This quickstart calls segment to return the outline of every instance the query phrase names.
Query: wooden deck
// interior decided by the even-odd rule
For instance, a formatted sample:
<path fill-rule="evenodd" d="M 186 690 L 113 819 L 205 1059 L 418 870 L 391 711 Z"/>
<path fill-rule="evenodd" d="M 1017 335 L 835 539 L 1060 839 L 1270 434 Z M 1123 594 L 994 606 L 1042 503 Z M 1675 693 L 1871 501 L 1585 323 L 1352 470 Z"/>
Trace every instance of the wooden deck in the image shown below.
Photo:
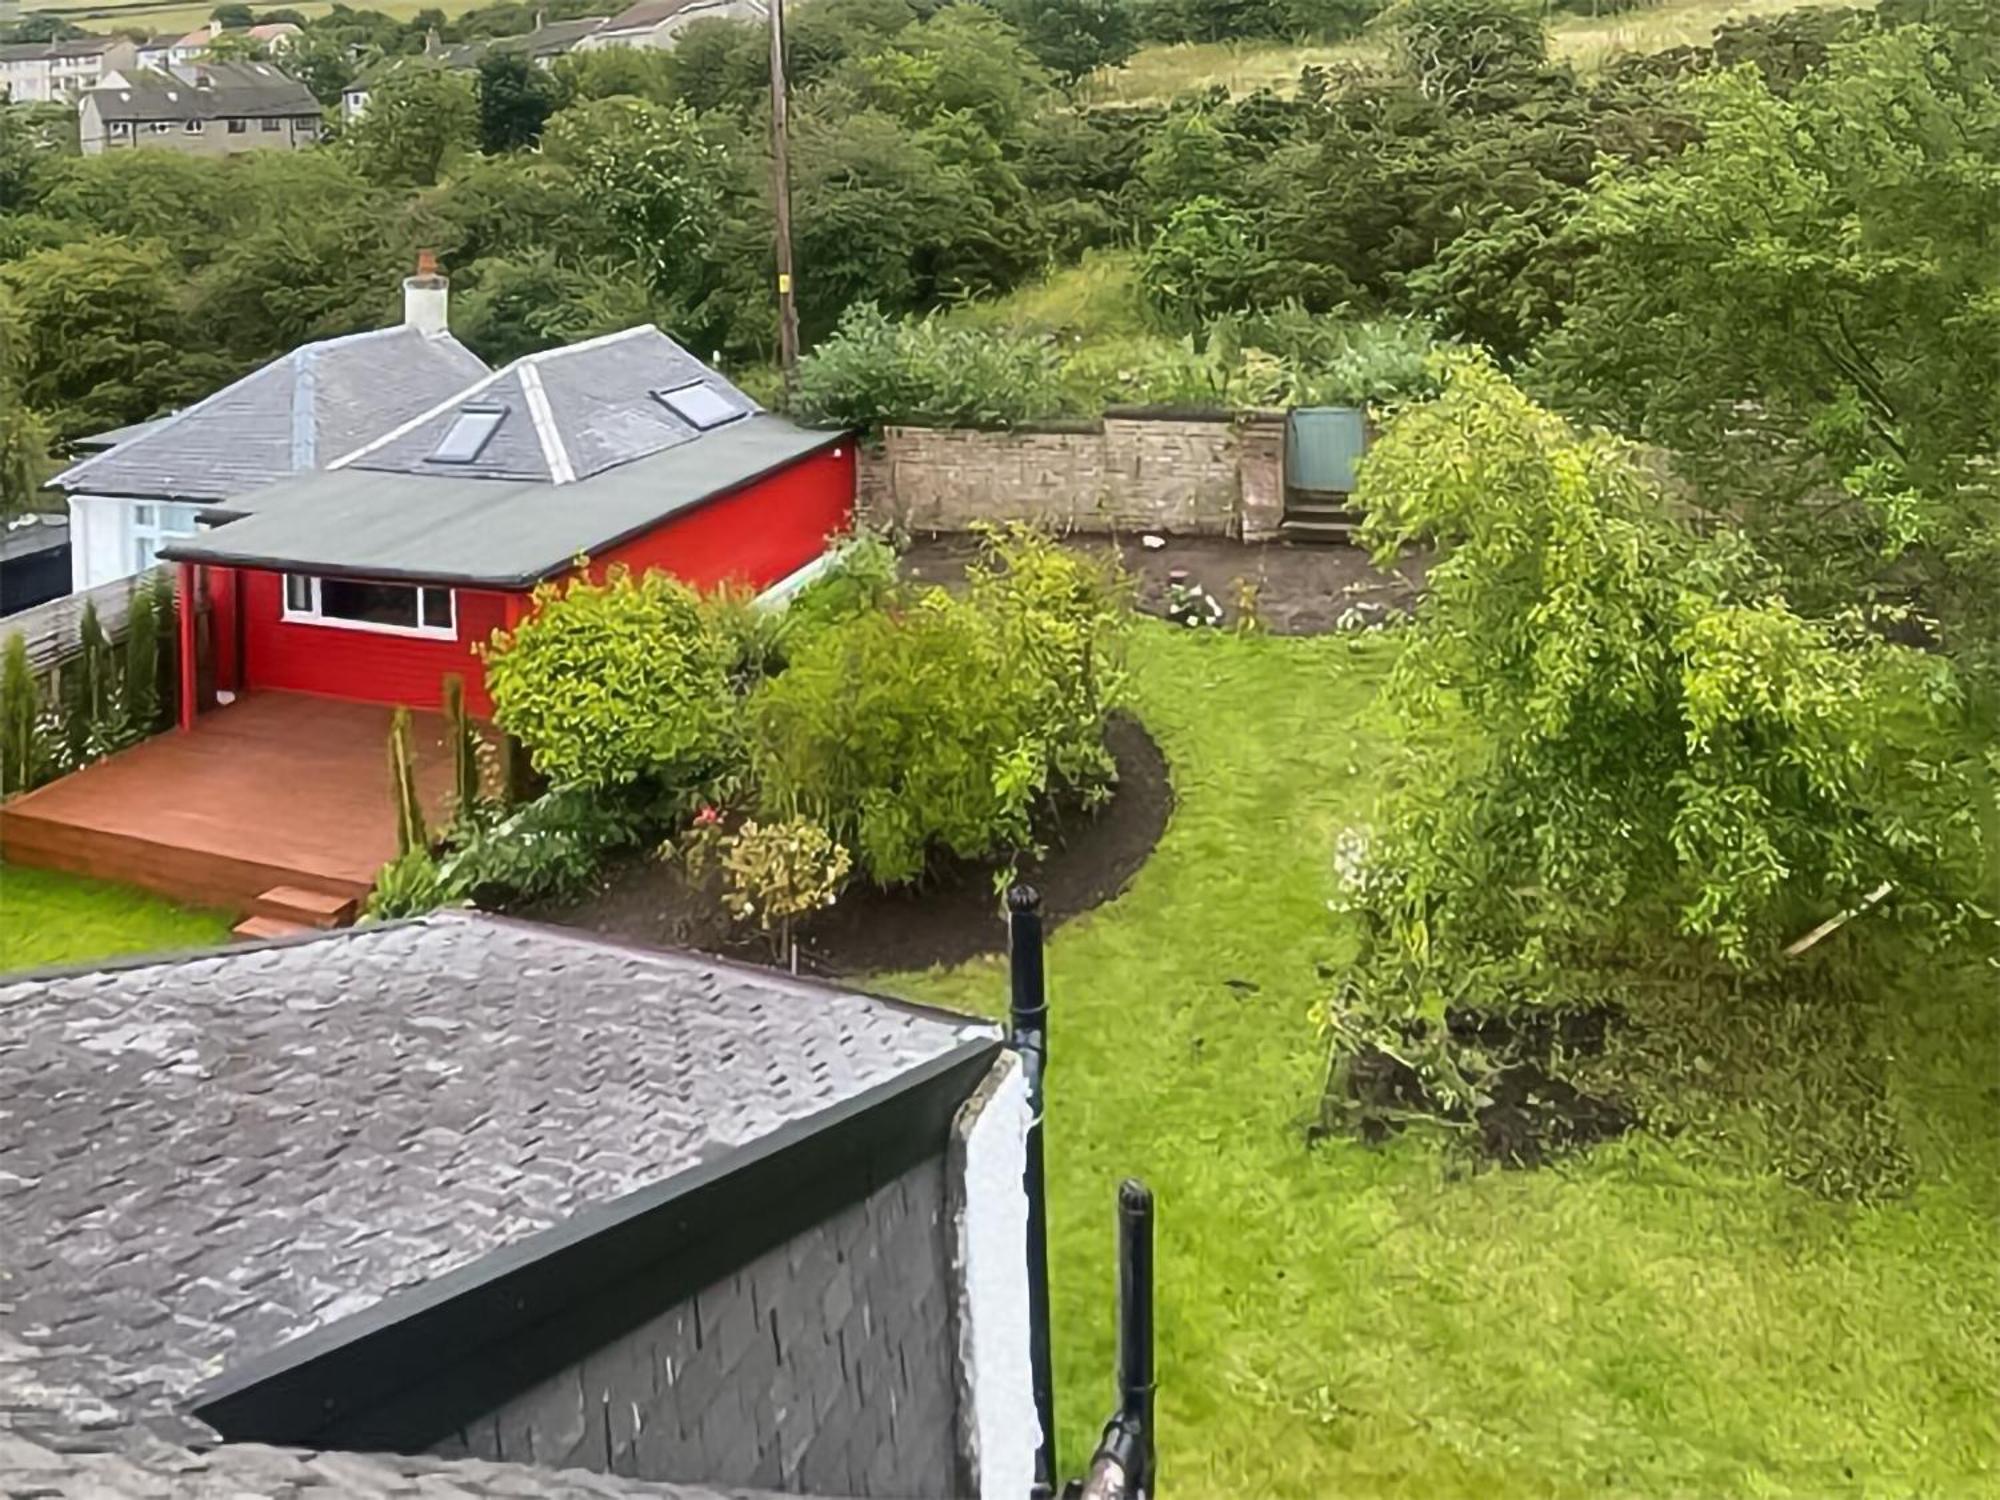
<path fill-rule="evenodd" d="M 0 858 L 15 864 L 56 869 L 145 887 L 193 904 L 248 914 L 259 894 L 279 885 L 355 897 L 366 896 L 377 869 L 396 854 L 394 810 L 387 763 L 389 707 L 261 691 L 200 717 L 190 731 L 171 730 L 0 806 Z M 416 714 L 413 727 L 420 787 L 436 820 L 449 803 L 450 775 L 440 715 Z"/>

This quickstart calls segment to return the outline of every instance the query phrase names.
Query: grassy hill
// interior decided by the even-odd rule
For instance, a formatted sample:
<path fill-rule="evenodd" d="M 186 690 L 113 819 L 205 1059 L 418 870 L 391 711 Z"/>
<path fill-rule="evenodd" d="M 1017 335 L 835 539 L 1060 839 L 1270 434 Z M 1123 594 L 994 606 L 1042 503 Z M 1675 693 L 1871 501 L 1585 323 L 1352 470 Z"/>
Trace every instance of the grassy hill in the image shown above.
<path fill-rule="evenodd" d="M 1264 87 L 1285 90 L 1295 86 L 1302 68 L 1368 61 L 1380 53 L 1376 44 L 1364 39 L 1342 45 L 1245 43 L 1172 44 L 1143 48 L 1124 69 L 1102 71 L 1086 83 L 1086 98 L 1101 103 L 1154 101 L 1219 85 L 1238 95 Z M 1657 6 L 1612 17 L 1562 17 L 1551 24 L 1552 49 L 1588 71 L 1620 56 L 1708 43 L 1716 26 L 1728 20 L 1773 15 L 1794 10 L 1853 4 L 1856 0 L 1665 0 Z"/>

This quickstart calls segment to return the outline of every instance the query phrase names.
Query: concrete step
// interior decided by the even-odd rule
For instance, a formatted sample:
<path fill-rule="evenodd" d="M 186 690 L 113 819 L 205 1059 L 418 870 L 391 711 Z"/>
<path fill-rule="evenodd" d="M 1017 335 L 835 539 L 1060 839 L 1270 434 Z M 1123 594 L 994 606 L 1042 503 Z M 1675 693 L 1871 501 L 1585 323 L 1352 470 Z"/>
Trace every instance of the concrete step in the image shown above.
<path fill-rule="evenodd" d="M 306 935 L 322 930 L 303 923 L 265 916 L 249 916 L 231 928 L 233 935 L 239 939 L 257 941 Z"/>
<path fill-rule="evenodd" d="M 357 913 L 358 901 L 353 895 L 289 885 L 279 885 L 263 891 L 251 902 L 250 915 L 322 929 L 329 929 L 351 925 Z"/>
<path fill-rule="evenodd" d="M 1350 521 L 1299 520 L 1288 517 L 1281 525 L 1281 536 L 1288 541 L 1324 545 L 1345 545 L 1351 543 L 1356 525 Z"/>

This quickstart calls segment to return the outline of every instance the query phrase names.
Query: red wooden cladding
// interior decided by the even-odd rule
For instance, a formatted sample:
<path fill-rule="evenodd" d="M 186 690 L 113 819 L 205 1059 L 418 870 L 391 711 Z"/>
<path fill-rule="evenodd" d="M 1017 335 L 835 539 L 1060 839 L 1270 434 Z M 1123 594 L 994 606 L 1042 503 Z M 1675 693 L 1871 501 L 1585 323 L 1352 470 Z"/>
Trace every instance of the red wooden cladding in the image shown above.
<path fill-rule="evenodd" d="M 476 648 L 525 614 L 526 595 L 457 589 L 457 636 L 453 641 L 284 620 L 282 575 L 266 571 L 212 569 L 209 578 L 217 687 L 275 689 L 430 709 L 441 706 L 444 676 L 455 673 L 464 679 L 469 708 L 484 716 L 491 711 Z M 594 577 L 614 562 L 638 572 L 664 570 L 705 590 L 733 582 L 762 590 L 819 556 L 829 536 L 851 525 L 855 491 L 855 452 L 847 442 L 673 517 L 656 528 L 590 560 Z"/>
<path fill-rule="evenodd" d="M 851 442 L 839 446 L 809 457 L 749 485 L 678 514 L 650 532 L 591 559 L 591 574 L 601 576 L 603 565 L 623 562 L 637 575 L 658 568 L 705 590 L 732 581 L 762 590 L 819 556 L 831 534 L 847 529 L 852 521 L 856 483 L 855 453 Z"/>

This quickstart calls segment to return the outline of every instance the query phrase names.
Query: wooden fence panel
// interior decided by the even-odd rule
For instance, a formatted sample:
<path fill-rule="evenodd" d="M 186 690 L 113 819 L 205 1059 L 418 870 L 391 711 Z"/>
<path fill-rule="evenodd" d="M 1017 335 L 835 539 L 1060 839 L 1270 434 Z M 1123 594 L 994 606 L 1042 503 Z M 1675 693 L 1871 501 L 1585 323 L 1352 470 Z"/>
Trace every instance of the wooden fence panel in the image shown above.
<path fill-rule="evenodd" d="M 143 575 L 138 575 L 65 596 L 0 619 L 0 643 L 16 633 L 23 636 L 31 669 L 39 677 L 47 677 L 80 651 L 80 627 L 86 604 L 94 604 L 100 625 L 108 639 L 116 641 L 124 636 L 132 596 Z M 172 570 L 164 566 L 153 570 L 156 576 L 171 576 Z M 170 640 L 162 645 L 171 650 Z M 162 626 L 171 627 L 170 618 Z"/>

